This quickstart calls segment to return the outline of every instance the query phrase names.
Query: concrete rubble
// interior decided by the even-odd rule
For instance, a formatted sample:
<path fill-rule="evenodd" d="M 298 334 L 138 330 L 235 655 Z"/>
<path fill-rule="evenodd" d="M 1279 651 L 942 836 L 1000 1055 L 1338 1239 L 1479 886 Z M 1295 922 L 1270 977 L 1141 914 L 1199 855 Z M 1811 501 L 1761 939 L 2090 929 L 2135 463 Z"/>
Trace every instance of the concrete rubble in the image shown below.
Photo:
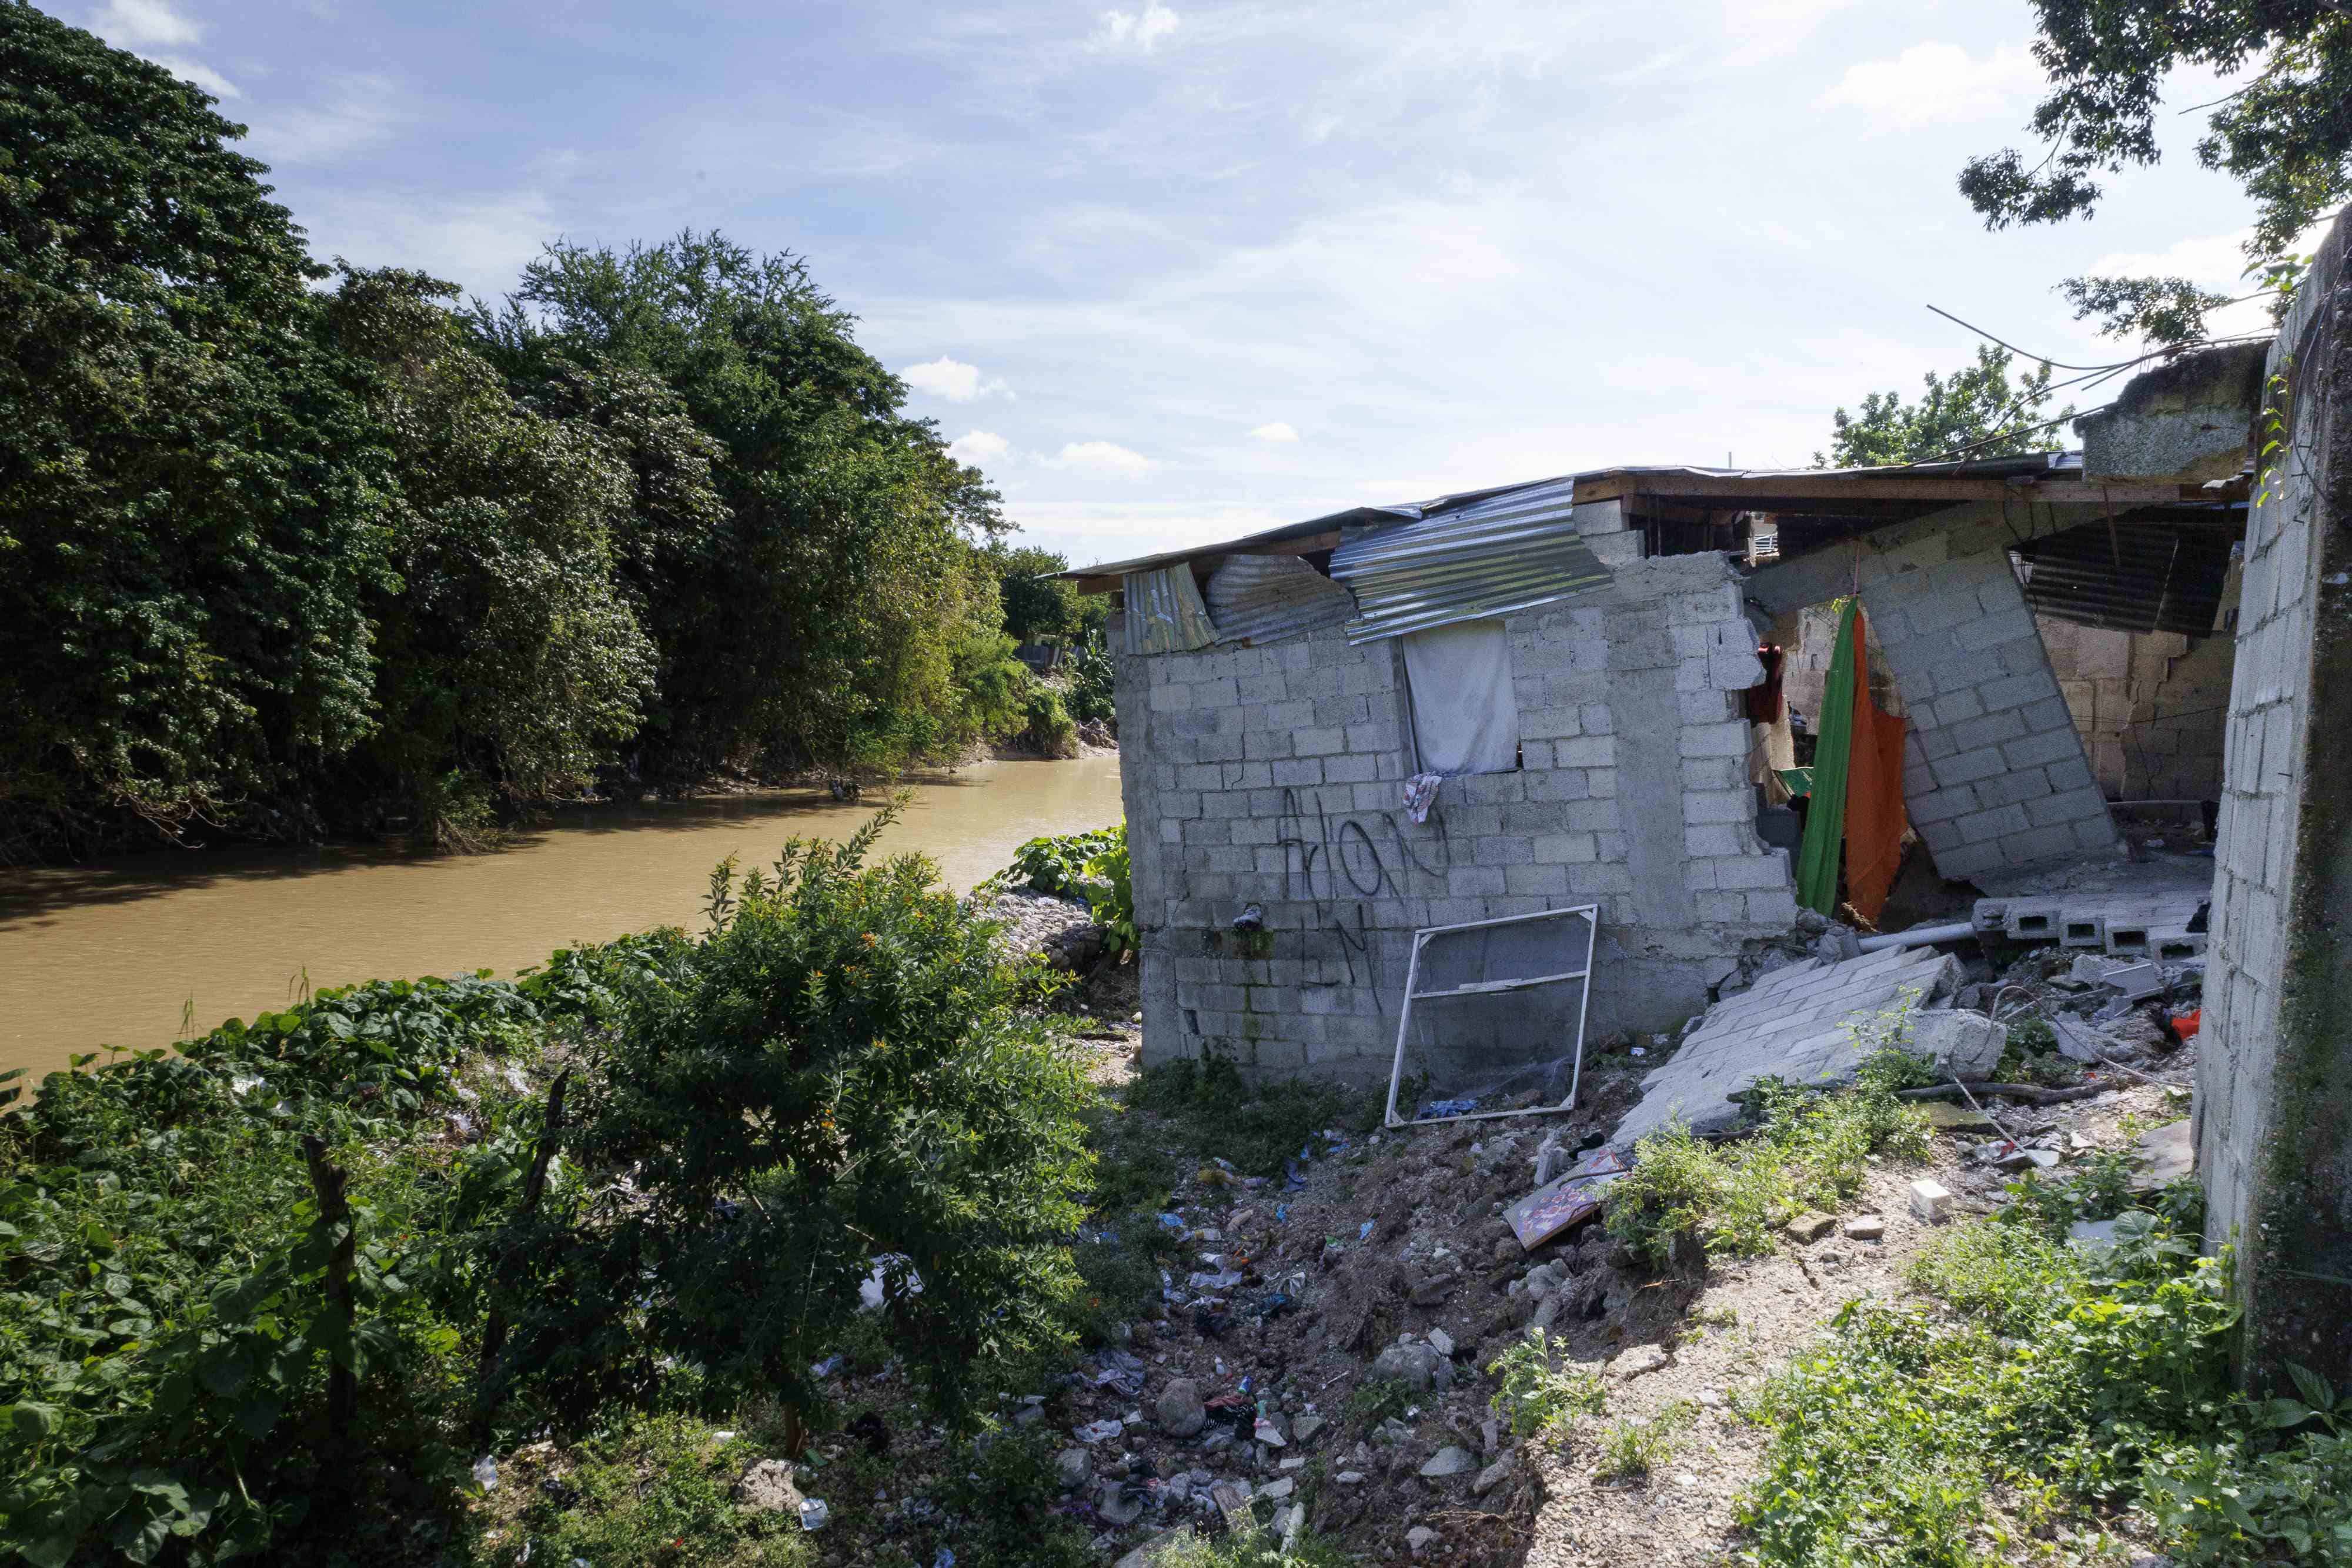
<path fill-rule="evenodd" d="M 1808 958 L 1770 972 L 1748 989 L 1711 1008 L 1671 1060 L 1643 1081 L 1643 1099 L 1616 1128 L 1611 1143 L 1622 1149 L 1679 1119 L 1696 1133 L 1728 1132 L 1748 1114 L 1739 1098 L 1767 1075 L 1801 1084 L 1829 1084 L 1847 1079 L 1863 1060 L 1888 1044 L 1908 1043 L 1894 1033 L 1901 1010 L 1948 1008 L 1963 979 L 1959 961 L 1932 949 L 1892 948 L 1835 963 Z M 1948 1048 L 1962 1049 L 1957 1033 Z"/>

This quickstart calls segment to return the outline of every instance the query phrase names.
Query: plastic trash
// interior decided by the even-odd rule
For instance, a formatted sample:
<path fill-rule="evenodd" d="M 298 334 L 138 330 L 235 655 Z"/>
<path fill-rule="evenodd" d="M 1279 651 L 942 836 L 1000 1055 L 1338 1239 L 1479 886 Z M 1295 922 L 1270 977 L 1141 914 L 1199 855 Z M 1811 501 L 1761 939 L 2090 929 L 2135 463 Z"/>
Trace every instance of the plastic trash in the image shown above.
<path fill-rule="evenodd" d="M 845 1363 L 845 1357 L 839 1354 L 812 1364 L 810 1369 L 812 1376 L 821 1380 L 833 1375 Z"/>
<path fill-rule="evenodd" d="M 823 1499 L 804 1498 L 799 1506 L 799 1518 L 803 1531 L 814 1531 L 823 1528 L 829 1521 L 829 1508 Z"/>
<path fill-rule="evenodd" d="M 956 1568 L 956 1556 L 951 1548 L 940 1547 L 935 1558 L 931 1568 Z"/>
<path fill-rule="evenodd" d="M 487 1454 L 477 1459 L 472 1468 L 473 1479 L 487 1492 L 497 1490 L 499 1483 L 497 1462 L 493 1457 Z"/>
<path fill-rule="evenodd" d="M 1104 1419 L 1074 1428 L 1074 1436 L 1080 1441 L 1089 1445 L 1122 1436 L 1124 1429 L 1122 1423 L 1116 1419 Z"/>
<path fill-rule="evenodd" d="M 1375 1228 L 1375 1222 L 1371 1220 L 1365 1220 L 1359 1228 L 1359 1241 L 1369 1239 Z"/>

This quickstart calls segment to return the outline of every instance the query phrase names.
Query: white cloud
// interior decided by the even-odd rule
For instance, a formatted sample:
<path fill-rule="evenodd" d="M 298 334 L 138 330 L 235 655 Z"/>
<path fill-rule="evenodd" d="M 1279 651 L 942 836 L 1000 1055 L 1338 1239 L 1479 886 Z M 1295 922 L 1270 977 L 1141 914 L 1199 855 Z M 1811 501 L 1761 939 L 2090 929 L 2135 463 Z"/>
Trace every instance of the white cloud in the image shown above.
<path fill-rule="evenodd" d="M 1286 422 L 1272 422 L 1254 428 L 1249 433 L 1252 437 L 1262 442 L 1293 444 L 1298 442 L 1300 438 L 1296 429 Z"/>
<path fill-rule="evenodd" d="M 524 266 L 538 256 L 544 240 L 562 227 L 551 203 L 541 191 L 523 189 L 481 195 L 438 198 L 432 193 L 396 187 L 326 192 L 305 204 L 302 215 L 314 256 L 346 257 L 357 266 L 410 267 L 455 282 L 470 293 L 491 298 L 514 287 Z"/>
<path fill-rule="evenodd" d="M 2039 91 L 2046 79 L 2025 47 L 2014 46 L 1997 47 L 1980 60 L 1955 43 L 1929 42 L 1913 46 L 1893 58 L 1858 62 L 1849 67 L 1842 79 L 1816 100 L 1815 108 L 1852 108 L 1863 111 L 1878 129 L 1911 129 L 1929 124 L 1971 120 L 2004 114 L 2015 104 Z"/>
<path fill-rule="evenodd" d="M 1108 441 L 1094 441 L 1066 444 L 1054 461 L 1058 467 L 1084 469 L 1106 474 L 1139 477 L 1158 466 L 1154 461 L 1130 449 Z"/>
<path fill-rule="evenodd" d="M 267 162 L 281 165 L 330 163 L 391 138 L 409 117 L 400 103 L 397 85 L 385 77 L 362 74 L 338 78 L 321 100 L 300 106 L 254 111 L 247 138 L 251 150 Z"/>
<path fill-rule="evenodd" d="M 992 432 L 973 430 L 953 440 L 947 448 L 949 455 L 959 462 L 974 466 L 980 466 L 1006 458 L 1010 451 L 1009 442 L 1003 437 Z"/>
<path fill-rule="evenodd" d="M 1173 33 L 1181 23 L 1178 13 L 1155 0 L 1148 0 L 1139 12 L 1107 11 L 1100 15 L 1098 26 L 1090 42 L 1095 48 L 1150 51 L 1163 38 Z"/>
<path fill-rule="evenodd" d="M 110 0 L 91 23 L 92 29 L 120 47 L 185 46 L 201 42 L 205 31 L 199 24 L 176 13 L 165 0 Z"/>
<path fill-rule="evenodd" d="M 205 33 L 202 25 L 174 10 L 165 0 L 110 0 L 89 23 L 92 30 L 118 47 L 128 49 L 223 99 L 242 96 L 235 84 L 204 63 L 167 51 L 201 43 Z"/>
<path fill-rule="evenodd" d="M 217 72 L 199 62 L 174 56 L 150 54 L 143 57 L 222 99 L 235 99 L 242 96 L 239 89 Z"/>
<path fill-rule="evenodd" d="M 1740 45 L 1733 58 L 1745 64 L 1789 50 L 1804 42 L 1828 16 L 1853 4 L 1854 0 L 1723 0 L 1723 31 Z"/>
<path fill-rule="evenodd" d="M 897 374 L 916 390 L 954 402 L 968 402 L 982 396 L 1000 393 L 1011 396 L 1011 389 L 1003 380 L 983 380 L 978 367 L 942 355 L 939 360 L 901 368 Z"/>

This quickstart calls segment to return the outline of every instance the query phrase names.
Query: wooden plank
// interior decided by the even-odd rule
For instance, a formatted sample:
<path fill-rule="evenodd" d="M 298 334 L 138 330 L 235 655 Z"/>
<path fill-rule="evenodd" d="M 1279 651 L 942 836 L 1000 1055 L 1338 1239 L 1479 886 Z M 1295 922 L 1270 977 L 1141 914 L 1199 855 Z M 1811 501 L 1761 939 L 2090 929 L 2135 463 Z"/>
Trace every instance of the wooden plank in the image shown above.
<path fill-rule="evenodd" d="M 1693 501 L 1712 500 L 1742 509 L 1792 510 L 1785 502 L 1934 501 L 1953 504 L 2006 499 L 2040 504 L 2132 506 L 2194 504 L 2217 499 L 2200 487 L 2160 484 L 2100 485 L 2074 480 L 2053 480 L 2014 485 L 1999 478 L 1864 476 L 1794 473 L 1748 476 L 1664 473 L 1608 475 L 1578 483 L 1573 498 L 1579 503 L 1634 496 Z"/>

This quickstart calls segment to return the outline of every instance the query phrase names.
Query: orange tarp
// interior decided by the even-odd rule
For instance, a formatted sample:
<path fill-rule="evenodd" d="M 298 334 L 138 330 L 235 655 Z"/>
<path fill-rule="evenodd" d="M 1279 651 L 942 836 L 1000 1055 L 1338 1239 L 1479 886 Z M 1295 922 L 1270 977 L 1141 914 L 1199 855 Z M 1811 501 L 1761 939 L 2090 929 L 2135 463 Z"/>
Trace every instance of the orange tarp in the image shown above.
<path fill-rule="evenodd" d="M 1868 682 L 1866 622 L 1857 606 L 1853 623 L 1853 714 L 1844 820 L 1845 898 L 1858 915 L 1874 923 L 1881 913 L 1900 864 L 1907 821 L 1903 792 L 1905 720 L 1882 711 L 1872 699 Z"/>

